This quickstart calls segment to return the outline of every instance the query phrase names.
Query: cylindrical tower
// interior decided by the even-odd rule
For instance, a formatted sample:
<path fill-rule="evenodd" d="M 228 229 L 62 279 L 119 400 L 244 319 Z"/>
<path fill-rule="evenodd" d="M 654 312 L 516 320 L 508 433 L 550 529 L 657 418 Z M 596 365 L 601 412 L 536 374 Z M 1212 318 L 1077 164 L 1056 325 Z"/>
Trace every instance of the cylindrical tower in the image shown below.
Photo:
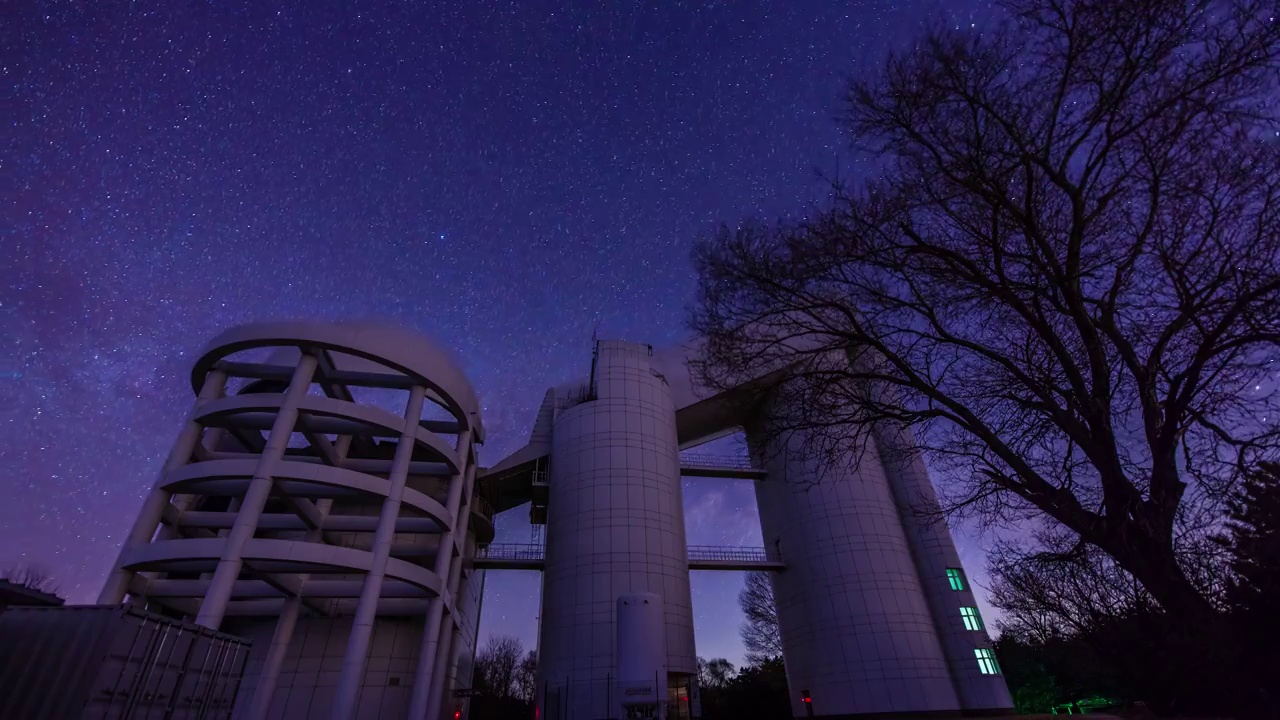
<path fill-rule="evenodd" d="M 895 501 L 874 446 L 861 451 L 856 467 L 827 468 L 820 477 L 814 462 L 805 457 L 802 433 L 778 434 L 767 432 L 767 412 L 747 434 L 754 453 L 767 469 L 767 479 L 756 485 L 764 542 L 780 550 L 787 569 L 772 578 L 793 712 L 799 718 L 811 711 L 818 716 L 902 713 L 955 712 L 960 706 Z M 801 698 L 806 692 L 813 707 L 806 708 Z"/>
<path fill-rule="evenodd" d="M 384 715 L 435 718 L 448 702 L 454 661 L 473 652 L 481 582 L 461 561 L 493 536 L 486 503 L 474 495 L 475 444 L 484 440 L 477 400 L 468 382 L 444 352 L 413 332 L 380 326 L 291 322 L 245 325 L 223 333 L 197 358 L 191 378 L 200 395 L 158 480 L 128 536 L 99 602 L 129 601 L 255 641 L 234 715 L 242 718 Z"/>
<path fill-rule="evenodd" d="M 605 340 L 598 343 L 591 382 L 579 389 L 560 392 L 552 436 L 539 673 L 539 696 L 543 717 L 572 720 L 622 716 L 617 690 L 615 601 L 627 593 L 653 593 L 663 599 L 669 688 L 686 687 L 696 669 L 690 591 L 674 408 L 665 378 L 651 366 L 649 346 Z"/>
<path fill-rule="evenodd" d="M 875 428 L 874 439 L 909 542 L 921 581 L 962 707 L 965 711 L 997 713 L 1012 708 L 1013 703 L 1003 676 L 995 664 L 993 647 L 977 605 L 972 586 L 964 570 L 945 520 L 936 516 L 936 495 L 921 455 L 909 431 L 884 425 Z"/>

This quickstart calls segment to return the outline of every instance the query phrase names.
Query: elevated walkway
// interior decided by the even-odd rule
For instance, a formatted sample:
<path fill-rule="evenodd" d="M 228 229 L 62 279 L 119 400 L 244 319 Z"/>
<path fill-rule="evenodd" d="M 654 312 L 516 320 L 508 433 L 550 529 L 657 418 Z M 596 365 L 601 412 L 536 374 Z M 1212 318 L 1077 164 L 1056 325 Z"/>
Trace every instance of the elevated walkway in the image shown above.
<path fill-rule="evenodd" d="M 754 466 L 748 458 L 732 455 L 720 455 L 701 453 L 687 453 L 681 453 L 681 475 L 685 477 L 705 477 L 761 480 L 765 479 L 766 471 Z"/>
<path fill-rule="evenodd" d="M 523 570 L 544 570 L 545 546 L 540 544 L 491 544 L 485 547 L 478 548 L 476 556 L 465 561 L 474 569 Z"/>
<path fill-rule="evenodd" d="M 780 571 L 785 569 L 785 564 L 780 557 L 764 548 L 708 546 L 688 546 L 689 570 L 747 571 Z M 493 570 L 543 570 L 545 565 L 545 546 L 538 544 L 492 544 L 479 550 L 477 555 L 467 561 L 474 569 Z"/>
<path fill-rule="evenodd" d="M 776 553 L 770 552 L 765 548 L 710 546 L 688 546 L 689 570 L 757 571 L 780 571 L 786 569 L 782 559 Z"/>

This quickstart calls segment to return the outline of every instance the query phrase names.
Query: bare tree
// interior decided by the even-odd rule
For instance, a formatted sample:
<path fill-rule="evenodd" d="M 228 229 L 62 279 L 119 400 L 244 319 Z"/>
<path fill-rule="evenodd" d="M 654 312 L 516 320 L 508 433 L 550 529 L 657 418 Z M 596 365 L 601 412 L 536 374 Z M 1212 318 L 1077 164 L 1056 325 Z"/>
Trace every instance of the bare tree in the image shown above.
<path fill-rule="evenodd" d="M 1236 481 L 1240 468 L 1277 452 L 1280 393 L 1274 380 L 1280 330 L 1280 145 L 1275 138 L 1280 42 L 1273 0 L 1004 0 L 1007 21 L 990 32 L 930 31 L 907 52 L 891 57 L 883 77 L 850 85 L 847 122 L 857 145 L 870 151 L 878 172 L 799 223 L 726 229 L 700 242 L 693 257 L 701 280 L 691 323 L 706 342 L 698 371 L 714 387 L 785 370 L 771 387 L 769 436 L 803 439 L 803 450 L 830 463 L 856 462 L 876 429 L 906 429 L 948 476 L 940 509 L 998 521 L 1037 517 L 1108 554 L 1168 611 L 1185 617 L 1210 615 L 1211 603 L 1177 562 L 1178 525 L 1193 501 L 1215 502 Z"/>
<path fill-rule="evenodd" d="M 511 636 L 495 636 L 490 638 L 483 650 L 478 654 L 475 664 L 475 676 L 477 687 L 492 696 L 501 699 L 519 698 L 520 688 L 518 683 L 522 663 L 525 655 L 523 645 L 519 639 Z"/>
<path fill-rule="evenodd" d="M 724 658 L 716 658 L 709 660 L 698 657 L 697 661 L 699 686 L 704 689 L 716 690 L 725 688 L 733 678 L 735 671 L 734 665 Z"/>
<path fill-rule="evenodd" d="M 989 564 L 993 580 L 991 602 L 1002 610 L 1001 631 L 1033 642 L 1044 643 L 1056 638 L 1085 635 L 1095 631 L 1111 618 L 1151 607 L 1151 598 L 1135 580 L 1116 565 L 1111 558 L 1095 548 L 1084 548 L 1082 552 L 1053 554 L 1027 553 L 1008 543 L 993 551 Z"/>
<path fill-rule="evenodd" d="M 765 660 L 781 656 L 782 652 L 776 608 L 774 601 L 771 578 L 767 572 L 747 572 L 744 586 L 737 598 L 745 618 L 739 629 L 747 654 L 748 661 L 754 664 L 758 664 Z"/>
<path fill-rule="evenodd" d="M 8 569 L 0 574 L 0 578 L 29 589 L 53 595 L 60 595 L 60 586 L 52 575 L 44 569 L 35 565 L 27 564 Z"/>
<path fill-rule="evenodd" d="M 527 702 L 534 702 L 536 697 L 537 675 L 537 651 L 530 651 L 520 663 L 517 669 L 514 686 L 515 698 Z"/>

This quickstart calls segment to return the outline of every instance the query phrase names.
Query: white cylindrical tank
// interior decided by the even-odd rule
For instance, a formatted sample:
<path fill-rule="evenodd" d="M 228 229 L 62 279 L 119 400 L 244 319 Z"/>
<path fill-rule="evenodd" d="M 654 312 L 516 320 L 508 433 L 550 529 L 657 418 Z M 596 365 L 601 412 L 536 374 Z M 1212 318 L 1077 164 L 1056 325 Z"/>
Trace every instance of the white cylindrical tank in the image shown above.
<path fill-rule="evenodd" d="M 897 502 L 906 536 L 911 545 L 923 589 L 934 617 L 938 635 L 947 658 L 958 696 L 963 709 L 974 714 L 997 714 L 1014 707 L 1003 674 L 985 674 L 975 656 L 975 650 L 994 647 L 981 619 L 971 583 L 966 576 L 947 524 L 919 512 L 936 506 L 937 500 L 923 457 L 917 450 L 912 433 L 881 426 L 875 432 L 876 447 L 883 463 L 889 485 Z"/>
<path fill-rule="evenodd" d="M 598 344 L 593 382 L 576 392 L 559 391 L 552 436 L 539 666 L 539 695 L 546 720 L 590 720 L 620 716 L 621 705 L 617 690 L 617 599 L 625 594 L 648 593 L 660 596 L 663 621 L 654 632 L 665 635 L 666 668 L 676 683 L 687 682 L 696 672 L 691 601 L 674 407 L 665 378 L 651 366 L 647 345 L 603 340 Z"/>
<path fill-rule="evenodd" d="M 829 468 L 824 474 L 806 456 L 805 438 L 801 431 L 780 438 L 767 431 L 768 410 L 758 426 L 748 429 L 748 439 L 769 476 L 755 485 L 765 544 L 780 550 L 787 569 L 773 576 L 773 588 L 793 711 L 797 718 L 809 713 L 801 695 L 809 693 L 813 714 L 842 716 L 951 712 L 960 708 L 947 661 L 884 468 L 874 446 L 864 448 L 856 467 Z"/>
<path fill-rule="evenodd" d="M 667 658 L 663 604 L 660 596 L 652 593 L 631 593 L 620 596 L 617 602 L 617 658 L 619 699 L 623 706 L 642 705 L 658 705 L 666 696 Z"/>

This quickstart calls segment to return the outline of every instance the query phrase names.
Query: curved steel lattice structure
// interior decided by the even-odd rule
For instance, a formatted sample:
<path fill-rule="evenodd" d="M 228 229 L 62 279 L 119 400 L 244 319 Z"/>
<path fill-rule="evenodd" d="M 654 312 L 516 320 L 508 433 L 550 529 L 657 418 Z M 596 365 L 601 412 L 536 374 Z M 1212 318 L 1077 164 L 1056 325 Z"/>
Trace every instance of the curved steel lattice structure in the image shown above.
<path fill-rule="evenodd" d="M 422 717 L 443 711 L 457 682 L 469 684 L 483 575 L 461 561 L 493 538 L 493 506 L 475 493 L 476 445 L 485 437 L 475 393 L 445 353 L 418 335 L 393 328 L 346 324 L 268 323 L 237 327 L 218 336 L 195 361 L 191 378 L 198 398 L 99 598 L 100 603 L 128 601 L 253 639 L 256 647 L 236 711 L 238 718 L 296 714 L 305 701 L 309 717 L 326 706 L 335 718 L 349 717 L 373 704 L 389 715 Z M 284 679 L 282 668 L 303 669 L 308 644 L 323 636 L 325 647 L 311 692 Z M 415 644 L 383 653 L 378 641 L 388 621 L 419 628 Z M 387 692 L 387 672 L 403 673 L 396 692 Z"/>

